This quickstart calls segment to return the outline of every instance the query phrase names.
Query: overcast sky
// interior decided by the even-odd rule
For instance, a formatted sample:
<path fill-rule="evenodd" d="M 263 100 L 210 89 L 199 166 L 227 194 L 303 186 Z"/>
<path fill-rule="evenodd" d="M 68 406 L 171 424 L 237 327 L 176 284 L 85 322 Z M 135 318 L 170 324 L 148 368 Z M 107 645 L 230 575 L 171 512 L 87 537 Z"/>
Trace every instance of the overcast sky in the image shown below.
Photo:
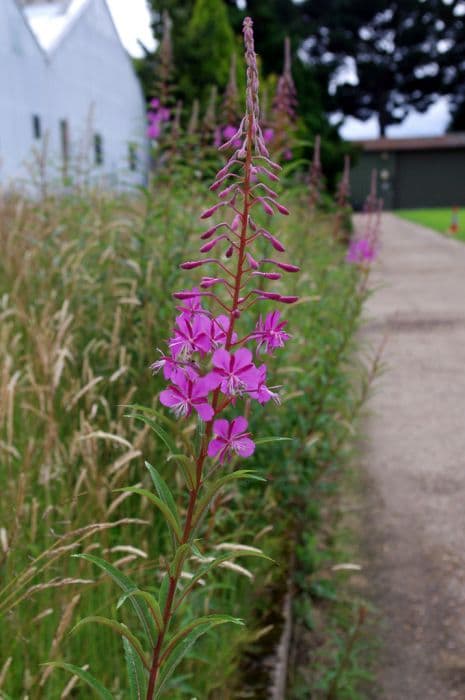
<path fill-rule="evenodd" d="M 122 41 L 129 53 L 134 56 L 141 56 L 142 54 L 138 39 L 149 49 L 153 50 L 155 45 L 150 26 L 150 17 L 146 0 L 107 0 Z M 393 137 L 412 136 L 429 136 L 442 134 L 447 126 L 448 120 L 448 109 L 446 99 L 441 99 L 424 114 L 413 113 L 400 125 L 388 128 L 388 135 Z M 366 122 L 361 122 L 352 118 L 347 118 L 341 130 L 341 135 L 347 139 L 364 139 L 378 137 L 377 120 L 373 118 Z"/>

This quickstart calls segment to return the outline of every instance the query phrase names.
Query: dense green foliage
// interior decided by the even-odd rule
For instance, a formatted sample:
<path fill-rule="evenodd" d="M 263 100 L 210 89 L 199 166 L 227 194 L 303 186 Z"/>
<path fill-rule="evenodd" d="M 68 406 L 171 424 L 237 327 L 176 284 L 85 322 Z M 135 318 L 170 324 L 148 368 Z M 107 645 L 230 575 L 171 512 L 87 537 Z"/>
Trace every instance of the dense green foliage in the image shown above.
<path fill-rule="evenodd" d="M 183 62 L 179 64 L 180 77 L 179 86 L 181 93 L 191 100 L 196 97 L 205 99 L 212 84 L 218 86 L 222 91 L 225 87 L 228 79 L 231 57 L 235 47 L 234 36 L 229 20 L 226 8 L 221 0 L 196 0 L 191 17 L 188 23 L 185 37 Z"/>
<path fill-rule="evenodd" d="M 234 31 L 239 34 L 244 14 L 250 14 L 255 20 L 257 50 L 262 59 L 264 75 L 281 73 L 282 42 L 287 34 L 292 38 L 294 54 L 305 55 L 305 61 L 295 60 L 294 70 L 301 101 L 300 112 L 309 127 L 317 121 L 321 134 L 329 129 L 324 114 L 331 111 L 365 120 L 374 115 L 378 118 L 380 133 L 384 135 L 387 125 L 401 123 L 413 107 L 423 113 L 439 96 L 449 95 L 453 117 L 452 126 L 456 131 L 463 128 L 464 83 L 462 77 L 464 67 L 465 18 L 461 10 L 461 0 L 378 0 L 368 3 L 363 0 L 348 3 L 344 0 L 304 0 L 298 3 L 291 0 L 247 0 L 245 9 L 239 10 L 237 0 L 221 0 L 228 6 Z M 184 31 L 193 8 L 193 0 L 150 0 L 154 11 L 154 28 L 159 32 L 159 12 L 166 8 L 170 11 L 178 28 L 178 55 L 180 59 L 187 48 Z M 341 69 L 349 64 L 358 77 L 357 82 L 341 78 Z M 337 76 L 338 86 L 332 83 Z"/>
<path fill-rule="evenodd" d="M 158 435 L 125 414 L 127 403 L 157 405 L 157 394 L 164 385 L 162 377 L 152 377 L 148 368 L 167 338 L 173 314 L 171 292 L 195 281 L 177 268 L 197 243 L 194 233 L 201 230 L 197 217 L 205 203 L 203 189 L 187 180 L 173 180 L 136 199 L 89 194 L 31 204 L 16 196 L 1 200 L 0 235 L 3 253 L 0 270 L 2 376 L 0 414 L 0 447 L 4 467 L 0 473 L 2 545 L 0 552 L 0 613 L 2 620 L 0 667 L 7 663 L 1 690 L 6 698 L 18 698 L 27 692 L 32 700 L 72 696 L 71 690 L 61 695 L 70 677 L 39 664 L 60 658 L 80 666 L 84 664 L 121 699 L 128 698 L 122 647 L 112 630 L 85 625 L 69 637 L 70 628 L 88 614 L 131 620 L 128 606 L 114 610 L 121 592 L 87 560 L 71 558 L 72 553 L 102 556 L 150 590 L 158 590 L 168 540 L 161 518 L 146 502 L 115 491 L 131 483 L 149 487 L 150 479 L 143 465 L 144 457 L 157 467 L 174 491 L 177 483 Z M 353 365 L 353 340 L 363 299 L 356 270 L 344 263 L 344 250 L 331 239 L 332 215 L 307 217 L 306 192 L 288 189 L 284 199 L 294 213 L 282 226 L 290 258 L 302 264 L 303 272 L 292 282 L 302 301 L 286 313 L 294 338 L 272 372 L 283 386 L 283 404 L 253 415 L 256 435 L 289 435 L 293 442 L 260 446 L 253 464 L 267 484 L 251 482 L 214 501 L 210 517 L 216 528 L 208 527 L 198 545 L 206 552 L 224 540 L 257 546 L 278 563 L 246 561 L 243 572 L 220 570 L 207 590 L 185 613 L 186 618 L 219 609 L 246 620 L 247 627 L 215 631 L 183 666 L 168 697 L 234 698 L 238 686 L 262 697 L 242 660 L 245 649 L 253 648 L 263 618 L 291 572 L 309 606 L 334 585 L 325 574 L 326 563 L 313 555 L 312 534 L 321 528 L 320 504 L 330 477 L 344 465 L 344 453 L 365 387 L 365 369 Z M 122 518 L 141 518 L 140 524 L 130 522 L 60 541 L 56 538 L 93 523 L 110 523 Z M 67 548 L 46 556 L 34 572 L 34 558 L 63 543 Z M 297 544 L 297 564 L 288 563 L 293 543 Z M 81 684 L 78 697 L 94 697 Z M 269 651 L 273 642 L 261 635 L 261 642 Z M 308 584 L 310 571 L 319 585 Z M 201 662 L 214 656 L 215 664 Z"/>

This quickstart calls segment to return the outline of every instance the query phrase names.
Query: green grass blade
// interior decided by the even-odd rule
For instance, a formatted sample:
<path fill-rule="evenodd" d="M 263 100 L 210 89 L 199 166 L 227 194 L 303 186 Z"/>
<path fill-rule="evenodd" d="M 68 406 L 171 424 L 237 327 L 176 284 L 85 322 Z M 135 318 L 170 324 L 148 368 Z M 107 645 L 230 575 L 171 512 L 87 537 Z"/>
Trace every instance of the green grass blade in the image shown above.
<path fill-rule="evenodd" d="M 100 700 L 114 700 L 112 694 L 96 679 L 87 671 L 74 665 L 62 662 L 52 662 L 45 665 L 57 668 L 59 668 L 79 677 L 83 681 L 94 690 Z"/>

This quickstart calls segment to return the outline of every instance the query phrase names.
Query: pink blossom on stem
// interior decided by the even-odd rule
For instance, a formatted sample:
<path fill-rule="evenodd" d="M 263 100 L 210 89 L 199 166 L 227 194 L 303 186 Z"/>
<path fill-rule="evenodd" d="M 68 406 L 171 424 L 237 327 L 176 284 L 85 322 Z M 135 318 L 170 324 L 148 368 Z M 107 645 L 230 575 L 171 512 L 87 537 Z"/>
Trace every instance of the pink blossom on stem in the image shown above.
<path fill-rule="evenodd" d="M 208 402 L 209 386 L 205 379 L 198 376 L 187 376 L 183 373 L 178 373 L 173 380 L 173 384 L 160 393 L 160 402 L 165 406 L 171 408 L 177 417 L 188 417 L 194 409 L 203 421 L 210 421 L 214 415 L 214 411 L 212 407 Z"/>
<path fill-rule="evenodd" d="M 188 359 L 193 353 L 198 352 L 202 354 L 208 353 L 211 348 L 211 344 L 209 334 L 209 321 L 204 315 L 198 315 L 191 321 L 183 314 L 177 317 L 176 322 L 177 327 L 174 331 L 174 336 L 169 341 L 169 346 L 173 359 Z"/>
<path fill-rule="evenodd" d="M 257 351 L 262 350 L 267 353 L 271 353 L 274 349 L 284 347 L 285 342 L 291 337 L 282 329 L 287 325 L 287 321 L 280 321 L 280 311 L 274 311 L 267 314 L 265 318 L 260 317 L 257 323 L 256 328 L 251 337 L 257 340 Z"/>
<path fill-rule="evenodd" d="M 241 395 L 253 388 L 257 385 L 258 377 L 258 371 L 253 363 L 251 351 L 246 348 L 241 348 L 234 353 L 230 353 L 224 349 L 219 349 L 214 352 L 212 360 L 213 364 L 213 371 L 208 375 L 212 389 L 220 388 L 222 393 L 227 396 L 234 396 Z"/>
<path fill-rule="evenodd" d="M 216 437 L 209 443 L 208 450 L 208 456 L 217 458 L 221 464 L 230 459 L 234 453 L 242 457 L 248 457 L 252 455 L 255 449 L 255 445 L 248 432 L 246 432 L 248 425 L 247 421 L 244 417 L 240 416 L 230 422 L 224 419 L 216 420 L 213 425 L 213 431 Z"/>

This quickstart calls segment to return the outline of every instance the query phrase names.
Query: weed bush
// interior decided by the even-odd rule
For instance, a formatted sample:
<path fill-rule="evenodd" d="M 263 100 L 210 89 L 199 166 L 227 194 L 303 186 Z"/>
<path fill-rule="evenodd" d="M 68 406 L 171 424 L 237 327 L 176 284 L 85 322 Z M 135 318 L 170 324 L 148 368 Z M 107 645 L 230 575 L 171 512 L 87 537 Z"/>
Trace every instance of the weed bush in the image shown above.
<path fill-rule="evenodd" d="M 162 568 L 166 541 L 159 518 L 143 503 L 114 491 L 122 485 L 146 481 L 143 455 L 163 465 L 161 447 L 146 426 L 124 416 L 128 404 L 154 405 L 165 382 L 147 369 L 168 334 L 172 317 L 171 290 L 182 287 L 177 265 L 191 257 L 201 226 L 196 217 L 203 207 L 201 188 L 180 178 L 135 196 L 108 196 L 98 193 L 32 202 L 13 195 L 0 201 L 0 346 L 1 350 L 0 407 L 0 614 L 2 625 L 0 648 L 0 692 L 7 698 L 71 698 L 76 680 L 40 665 L 54 659 L 79 659 L 120 698 L 126 698 L 124 663 L 119 640 L 109 631 L 88 627 L 69 637 L 71 626 L 88 614 L 114 616 L 119 590 L 86 562 L 69 557 L 72 552 L 99 553 L 150 589 Z M 303 267 L 293 284 L 302 301 L 285 312 L 295 335 L 275 369 L 283 394 L 284 407 L 268 410 L 260 434 L 293 436 L 293 442 L 261 447 L 253 464 L 268 481 L 265 487 L 238 486 L 224 509 L 221 497 L 212 507 L 218 511 L 215 533 L 207 531 L 213 547 L 226 532 L 229 540 L 257 545 L 278 562 L 277 567 L 261 561 L 222 575 L 209 587 L 205 609 L 223 609 L 245 619 L 249 629 L 228 629 L 206 639 L 197 655 L 195 675 L 188 659 L 169 697 L 234 698 L 249 678 L 238 675 L 241 654 L 257 642 L 272 590 L 281 589 L 295 544 L 299 561 L 299 549 L 317 523 L 324 476 L 340 466 L 367 379 L 363 369 L 353 372 L 353 341 L 364 296 L 357 271 L 344 263 L 344 252 L 331 236 L 331 218 L 322 216 L 309 225 L 303 191 L 287 189 L 286 200 L 293 212 L 280 231 L 293 260 Z M 121 523 L 95 531 L 77 531 L 93 523 Z M 79 698 L 93 697 L 90 690 L 80 686 Z M 298 585 L 306 586 L 306 576 L 296 573 Z"/>

